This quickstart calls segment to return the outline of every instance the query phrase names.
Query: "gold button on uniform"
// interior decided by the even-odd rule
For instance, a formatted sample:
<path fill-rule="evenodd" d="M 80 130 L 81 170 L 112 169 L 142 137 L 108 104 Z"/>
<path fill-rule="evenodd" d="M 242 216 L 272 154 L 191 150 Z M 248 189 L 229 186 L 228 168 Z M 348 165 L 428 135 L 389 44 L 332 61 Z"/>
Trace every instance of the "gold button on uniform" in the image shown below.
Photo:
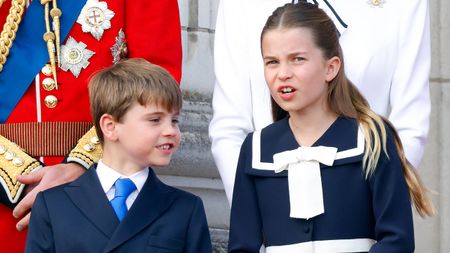
<path fill-rule="evenodd" d="M 44 90 L 49 91 L 53 90 L 55 87 L 55 83 L 54 79 L 50 78 L 45 78 L 42 83 Z"/>
<path fill-rule="evenodd" d="M 85 145 L 84 144 L 83 148 L 85 151 L 90 152 L 94 151 L 96 147 L 95 148 L 95 144 L 91 143 L 89 143 Z"/>
<path fill-rule="evenodd" d="M 24 163 L 24 159 L 20 157 L 14 157 L 12 161 L 13 165 L 16 165 L 14 166 L 19 167 L 23 165 Z"/>
<path fill-rule="evenodd" d="M 11 151 L 7 151 L 5 154 L 5 159 L 9 161 L 12 161 L 16 155 L 15 153 Z"/>
<path fill-rule="evenodd" d="M 100 142 L 99 138 L 96 136 L 95 136 L 90 139 L 91 143 L 95 144 L 99 144 Z"/>
<path fill-rule="evenodd" d="M 52 74 L 52 72 L 50 64 L 46 64 L 42 69 L 41 72 L 46 76 L 51 76 Z"/>
<path fill-rule="evenodd" d="M 55 108 L 58 102 L 58 100 L 55 96 L 51 95 L 47 95 L 49 96 L 46 96 L 44 101 L 46 106 L 49 108 Z"/>
<path fill-rule="evenodd" d="M 7 148 L 3 145 L 0 144 L 0 155 L 3 155 L 6 151 L 7 153 Z"/>

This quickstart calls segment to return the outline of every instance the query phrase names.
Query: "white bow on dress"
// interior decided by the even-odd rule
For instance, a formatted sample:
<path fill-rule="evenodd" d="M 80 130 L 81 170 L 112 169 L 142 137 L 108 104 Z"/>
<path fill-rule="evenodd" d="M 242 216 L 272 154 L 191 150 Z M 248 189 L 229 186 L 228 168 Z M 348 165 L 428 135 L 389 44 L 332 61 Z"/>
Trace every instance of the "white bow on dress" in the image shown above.
<path fill-rule="evenodd" d="M 275 174 L 288 169 L 288 179 L 290 206 L 290 217 L 308 219 L 324 213 L 323 195 L 320 168 L 320 163 L 330 166 L 333 165 L 337 152 L 337 148 L 333 147 L 318 146 L 316 147 L 300 147 L 294 150 L 286 151 L 275 154 L 273 157 L 275 168 Z"/>

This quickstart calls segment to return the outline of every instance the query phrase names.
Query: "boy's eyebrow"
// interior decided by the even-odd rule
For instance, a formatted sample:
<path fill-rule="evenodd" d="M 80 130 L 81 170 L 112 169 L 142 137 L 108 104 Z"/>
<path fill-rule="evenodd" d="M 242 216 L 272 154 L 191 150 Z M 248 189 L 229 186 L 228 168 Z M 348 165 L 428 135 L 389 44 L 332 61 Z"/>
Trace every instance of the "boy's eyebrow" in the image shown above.
<path fill-rule="evenodd" d="M 274 59 L 277 57 L 271 56 L 263 56 L 263 59 Z"/>
<path fill-rule="evenodd" d="M 174 116 L 179 116 L 180 113 L 179 112 L 173 113 L 166 111 L 153 111 L 155 112 L 151 112 L 145 113 L 145 116 L 153 116 L 157 115 L 172 114 Z"/>
<path fill-rule="evenodd" d="M 162 111 L 154 111 L 152 112 L 147 112 L 143 115 L 146 116 L 156 116 L 166 114 Z"/>

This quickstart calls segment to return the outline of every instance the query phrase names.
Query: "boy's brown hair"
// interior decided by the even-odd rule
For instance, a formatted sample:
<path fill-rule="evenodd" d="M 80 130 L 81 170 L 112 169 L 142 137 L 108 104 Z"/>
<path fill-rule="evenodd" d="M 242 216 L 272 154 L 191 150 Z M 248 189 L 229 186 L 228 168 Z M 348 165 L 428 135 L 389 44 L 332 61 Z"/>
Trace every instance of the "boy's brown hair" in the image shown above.
<path fill-rule="evenodd" d="M 123 117 L 133 104 L 137 102 L 142 106 L 151 104 L 159 106 L 170 112 L 180 112 L 182 104 L 182 96 L 178 84 L 175 80 L 166 70 L 143 59 L 137 58 L 122 61 L 108 68 L 96 72 L 91 78 L 89 82 L 90 107 L 97 135 L 102 144 L 104 139 L 99 123 L 102 115 L 107 114 L 111 115 L 117 122 L 121 122 Z"/>

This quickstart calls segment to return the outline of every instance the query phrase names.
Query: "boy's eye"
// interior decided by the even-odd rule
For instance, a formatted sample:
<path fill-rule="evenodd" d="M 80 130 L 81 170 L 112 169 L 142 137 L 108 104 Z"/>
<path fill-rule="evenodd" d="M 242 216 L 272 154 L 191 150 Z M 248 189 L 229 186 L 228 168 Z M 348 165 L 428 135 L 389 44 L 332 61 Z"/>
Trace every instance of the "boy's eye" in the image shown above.
<path fill-rule="evenodd" d="M 179 119 L 178 118 L 174 118 L 173 120 L 172 118 L 172 123 L 175 124 L 179 124 Z"/>
<path fill-rule="evenodd" d="M 296 62 L 304 61 L 306 59 L 302 57 L 295 57 L 294 60 Z"/>
<path fill-rule="evenodd" d="M 160 118 L 152 118 L 148 120 L 151 122 L 156 123 L 160 122 Z"/>
<path fill-rule="evenodd" d="M 275 60 L 267 60 L 266 62 L 265 60 L 265 65 L 271 65 L 279 63 Z"/>

